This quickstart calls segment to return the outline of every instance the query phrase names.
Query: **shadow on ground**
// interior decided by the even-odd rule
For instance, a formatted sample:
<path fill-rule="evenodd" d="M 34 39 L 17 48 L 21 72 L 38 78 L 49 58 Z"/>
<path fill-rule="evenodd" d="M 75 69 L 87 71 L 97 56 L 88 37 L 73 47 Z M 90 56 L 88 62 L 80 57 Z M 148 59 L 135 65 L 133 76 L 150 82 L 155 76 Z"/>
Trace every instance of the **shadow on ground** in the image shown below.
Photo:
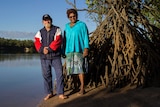
<path fill-rule="evenodd" d="M 100 107 L 98 106 L 103 107 L 160 107 L 160 88 L 153 87 L 140 89 L 134 89 L 126 91 L 123 90 L 114 92 L 108 92 L 107 89 L 101 86 L 101 87 L 96 88 L 88 91 L 87 92 L 86 94 L 82 96 L 78 96 L 76 93 L 69 96 L 69 98 L 64 100 L 58 99 L 58 97 L 57 96 L 52 98 L 45 102 L 43 101 L 37 106 L 40 107 Z"/>

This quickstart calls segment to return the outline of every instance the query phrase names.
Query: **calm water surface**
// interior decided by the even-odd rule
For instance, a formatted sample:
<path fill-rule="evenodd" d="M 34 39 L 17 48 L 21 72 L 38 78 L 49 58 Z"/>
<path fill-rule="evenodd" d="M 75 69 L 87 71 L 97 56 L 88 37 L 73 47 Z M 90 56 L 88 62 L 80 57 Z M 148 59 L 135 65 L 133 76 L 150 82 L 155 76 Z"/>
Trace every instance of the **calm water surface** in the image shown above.
<path fill-rule="evenodd" d="M 0 107 L 36 107 L 40 101 L 41 101 L 44 96 L 43 78 L 42 78 L 40 62 L 39 55 L 35 54 L 0 54 Z"/>

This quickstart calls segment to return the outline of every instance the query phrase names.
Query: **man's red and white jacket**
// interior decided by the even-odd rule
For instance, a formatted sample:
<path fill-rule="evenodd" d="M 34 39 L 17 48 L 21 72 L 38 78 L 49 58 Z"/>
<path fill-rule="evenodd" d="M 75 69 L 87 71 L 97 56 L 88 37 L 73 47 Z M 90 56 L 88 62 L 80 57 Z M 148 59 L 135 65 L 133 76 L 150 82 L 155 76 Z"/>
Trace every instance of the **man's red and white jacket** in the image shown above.
<path fill-rule="evenodd" d="M 57 26 L 52 25 L 51 28 L 51 30 L 49 31 L 46 30 L 45 27 L 38 31 L 35 36 L 34 40 L 34 44 L 37 51 L 38 52 L 40 53 L 40 57 L 43 59 L 53 59 L 53 58 L 61 55 L 61 50 L 62 38 L 62 34 L 61 29 Z M 43 55 L 43 51 L 44 47 L 48 47 L 49 53 L 45 55 L 44 53 Z"/>

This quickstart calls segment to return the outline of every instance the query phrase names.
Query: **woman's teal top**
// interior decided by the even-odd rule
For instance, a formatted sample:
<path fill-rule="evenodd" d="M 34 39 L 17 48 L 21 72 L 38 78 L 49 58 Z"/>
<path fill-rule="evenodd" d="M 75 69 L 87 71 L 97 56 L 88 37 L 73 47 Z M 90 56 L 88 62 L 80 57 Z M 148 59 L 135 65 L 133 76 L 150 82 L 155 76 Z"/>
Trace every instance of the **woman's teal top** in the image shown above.
<path fill-rule="evenodd" d="M 65 27 L 65 37 L 66 41 L 65 54 L 73 52 L 77 52 L 82 53 L 84 49 L 85 48 L 89 48 L 89 38 L 88 29 L 85 23 L 81 21 L 78 20 L 75 24 L 75 25 L 71 27 L 70 24 L 71 23 L 67 23 Z"/>

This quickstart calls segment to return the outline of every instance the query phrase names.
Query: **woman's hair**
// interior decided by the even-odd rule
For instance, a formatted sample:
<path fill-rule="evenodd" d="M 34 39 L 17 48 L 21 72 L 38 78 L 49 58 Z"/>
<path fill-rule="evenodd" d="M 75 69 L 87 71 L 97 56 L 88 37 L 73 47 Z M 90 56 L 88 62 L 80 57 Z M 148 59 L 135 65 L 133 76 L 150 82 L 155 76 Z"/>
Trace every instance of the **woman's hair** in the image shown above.
<path fill-rule="evenodd" d="M 75 14 L 78 19 L 78 15 L 77 10 L 73 9 L 68 9 L 66 13 L 67 13 L 67 17 L 69 18 L 69 16 L 71 13 Z"/>

